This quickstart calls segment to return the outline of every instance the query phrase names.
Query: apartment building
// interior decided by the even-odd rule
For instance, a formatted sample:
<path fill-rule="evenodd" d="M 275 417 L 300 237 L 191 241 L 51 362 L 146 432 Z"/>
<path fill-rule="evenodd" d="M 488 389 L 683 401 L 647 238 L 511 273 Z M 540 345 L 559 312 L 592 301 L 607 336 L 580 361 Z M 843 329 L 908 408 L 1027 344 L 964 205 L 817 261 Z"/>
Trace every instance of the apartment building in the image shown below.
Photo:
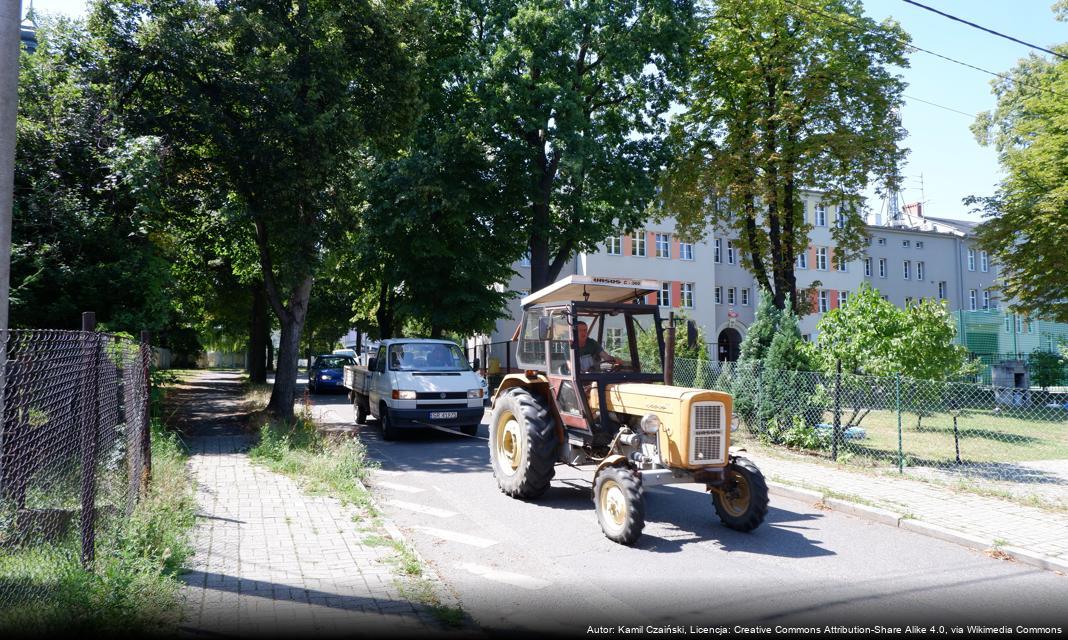
<path fill-rule="evenodd" d="M 819 191 L 802 192 L 805 219 L 811 226 L 808 248 L 797 257 L 795 268 L 798 291 L 810 291 L 807 312 L 800 316 L 800 330 L 807 340 L 816 338 L 818 323 L 826 313 L 848 302 L 849 296 L 867 281 L 888 300 L 901 307 L 922 298 L 947 300 L 950 310 L 996 309 L 999 302 L 991 288 L 998 275 L 997 268 L 986 252 L 975 246 L 974 223 L 925 216 L 921 204 L 910 205 L 889 221 L 873 215 L 866 228 L 871 241 L 861 257 L 843 261 L 832 235 L 835 226 L 842 223 L 836 206 L 822 202 Z M 561 273 L 561 277 L 573 274 L 654 279 L 661 283 L 661 290 L 647 301 L 660 304 L 664 317 L 673 310 L 685 314 L 701 325 L 713 356 L 722 360 L 737 360 L 739 346 L 754 318 L 759 292 L 753 275 L 742 266 L 742 258 L 734 232 L 710 228 L 705 241 L 685 243 L 675 234 L 675 221 L 669 218 L 660 223 L 650 223 L 635 233 L 612 236 L 595 252 L 578 254 Z M 495 332 L 471 344 L 508 342 L 522 314 L 518 297 L 509 306 L 509 318 L 499 322 Z M 529 294 L 529 260 L 515 265 L 516 275 L 508 286 L 522 296 Z M 496 355 L 501 362 L 511 359 L 505 354 Z"/>

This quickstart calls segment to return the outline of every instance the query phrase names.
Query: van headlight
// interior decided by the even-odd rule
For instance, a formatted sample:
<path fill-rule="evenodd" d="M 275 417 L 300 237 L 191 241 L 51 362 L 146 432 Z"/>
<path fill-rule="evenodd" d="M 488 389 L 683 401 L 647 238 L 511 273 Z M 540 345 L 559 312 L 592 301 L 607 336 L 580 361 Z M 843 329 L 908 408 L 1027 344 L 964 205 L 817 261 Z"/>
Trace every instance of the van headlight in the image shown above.
<path fill-rule="evenodd" d="M 641 428 L 643 433 L 648 434 L 655 434 L 661 426 L 661 421 L 657 415 L 651 413 L 642 417 L 641 422 Z"/>
<path fill-rule="evenodd" d="M 482 398 L 484 393 L 483 389 L 472 389 L 467 392 L 467 398 Z"/>
<path fill-rule="evenodd" d="M 392 394 L 392 398 L 396 400 L 416 400 L 416 392 L 409 390 L 393 390 Z"/>

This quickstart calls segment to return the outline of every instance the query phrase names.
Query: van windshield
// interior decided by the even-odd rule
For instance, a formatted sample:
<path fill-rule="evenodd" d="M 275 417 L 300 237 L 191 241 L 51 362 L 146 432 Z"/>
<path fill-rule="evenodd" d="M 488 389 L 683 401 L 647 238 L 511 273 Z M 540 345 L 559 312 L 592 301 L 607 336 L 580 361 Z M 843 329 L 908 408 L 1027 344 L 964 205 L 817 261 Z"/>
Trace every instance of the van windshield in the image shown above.
<path fill-rule="evenodd" d="M 462 352 L 457 345 L 429 343 L 403 343 L 389 346 L 389 369 L 396 371 L 470 371 L 471 369 Z"/>

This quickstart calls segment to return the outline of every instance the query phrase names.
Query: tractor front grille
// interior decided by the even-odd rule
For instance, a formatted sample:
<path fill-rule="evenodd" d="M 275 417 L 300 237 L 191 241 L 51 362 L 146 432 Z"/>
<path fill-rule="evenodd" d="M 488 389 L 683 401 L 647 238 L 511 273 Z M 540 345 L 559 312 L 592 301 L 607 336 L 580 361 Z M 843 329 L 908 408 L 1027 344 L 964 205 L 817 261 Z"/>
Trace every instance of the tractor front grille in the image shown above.
<path fill-rule="evenodd" d="M 690 463 L 696 465 L 721 463 L 723 457 L 724 427 L 724 408 L 722 404 L 716 403 L 701 403 L 693 406 L 691 410 L 691 424 Z"/>

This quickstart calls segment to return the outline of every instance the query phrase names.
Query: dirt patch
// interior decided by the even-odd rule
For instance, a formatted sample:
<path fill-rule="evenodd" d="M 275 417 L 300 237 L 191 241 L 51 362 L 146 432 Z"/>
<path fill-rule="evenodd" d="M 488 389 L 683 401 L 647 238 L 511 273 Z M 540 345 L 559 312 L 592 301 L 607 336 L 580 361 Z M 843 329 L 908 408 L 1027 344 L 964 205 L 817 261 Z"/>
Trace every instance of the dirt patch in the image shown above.
<path fill-rule="evenodd" d="M 203 371 L 170 387 L 164 402 L 164 419 L 167 424 L 185 437 L 233 436 L 248 433 L 250 426 L 248 407 L 245 402 L 243 384 L 243 374 L 238 371 Z"/>

